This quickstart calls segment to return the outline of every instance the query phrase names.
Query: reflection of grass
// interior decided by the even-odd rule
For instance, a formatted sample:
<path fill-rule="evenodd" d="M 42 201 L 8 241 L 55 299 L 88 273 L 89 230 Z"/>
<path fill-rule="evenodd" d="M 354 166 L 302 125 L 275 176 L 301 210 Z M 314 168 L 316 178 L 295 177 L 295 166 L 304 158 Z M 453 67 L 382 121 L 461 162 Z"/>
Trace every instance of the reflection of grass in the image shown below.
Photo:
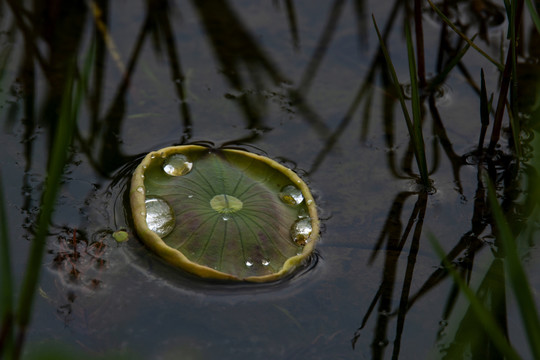
<path fill-rule="evenodd" d="M 432 238 L 432 243 L 434 248 L 438 255 L 442 260 L 445 267 L 450 274 L 462 293 L 463 293 L 469 302 L 472 309 L 477 319 L 500 352 L 509 359 L 518 359 L 520 358 L 516 351 L 512 347 L 507 340 L 503 332 L 499 327 L 495 318 L 475 294 L 448 261 L 443 250 L 435 239 L 436 238 Z"/>
<path fill-rule="evenodd" d="M 67 79 L 63 96 L 60 107 L 58 121 L 54 138 L 52 150 L 50 154 L 46 180 L 33 241 L 32 242 L 19 298 L 17 310 L 13 322 L 9 321 L 13 313 L 11 306 L 12 289 L 11 285 L 11 272 L 9 262 L 2 259 L 2 298 L 8 300 L 4 305 L 3 313 L 4 317 L 5 335 L 2 339 L 6 344 L 0 348 L 0 355 L 18 358 L 22 351 L 26 330 L 30 322 L 33 302 L 40 274 L 43 255 L 50 222 L 56 202 L 56 198 L 61 185 L 62 176 L 69 152 L 73 130 L 76 123 L 78 109 L 82 99 L 83 82 L 79 82 L 79 86 L 74 91 L 74 66 L 71 66 Z M 7 224 L 2 224 L 3 233 L 1 241 L 3 257 L 9 258 L 9 247 L 7 239 Z M 4 206 L 3 199 L 0 198 L 0 206 Z M 15 340 L 12 335 L 16 331 L 18 333 Z M 5 222 L 5 216 L 1 217 Z"/>
<path fill-rule="evenodd" d="M 540 322 L 527 277 L 518 254 L 515 239 L 499 204 L 491 181 L 488 178 L 488 198 L 491 209 L 493 224 L 497 231 L 497 237 L 499 248 L 504 253 L 505 261 L 506 276 L 511 286 L 513 294 L 516 299 L 528 340 L 529 347 L 535 358 L 540 358 Z M 517 33 L 520 29 L 523 0 L 517 0 L 507 3 L 507 17 L 509 21 L 509 35 L 510 45 L 504 66 L 498 64 L 486 54 L 479 49 L 458 30 L 432 2 L 428 0 L 431 6 L 448 25 L 486 58 L 497 66 L 502 72 L 502 78 L 489 151 L 493 153 L 499 138 L 504 109 L 506 104 L 512 133 L 515 156 L 519 159 L 522 155 L 520 139 L 520 125 L 515 116 L 515 90 L 517 86 Z M 451 266 L 444 253 L 435 239 L 432 244 L 462 293 L 466 296 L 475 315 L 484 330 L 501 353 L 508 358 L 519 358 L 519 356 L 506 339 L 505 331 L 501 330 L 494 317 Z M 488 103 L 483 72 L 482 71 L 481 108 L 481 118 L 482 128 L 479 150 L 481 150 L 484 135 L 489 119 L 488 108 L 490 107 Z M 537 14 L 529 1 L 528 5 L 534 23 L 539 27 Z M 508 91 L 511 86 L 510 101 L 508 106 Z M 533 206 L 537 202 L 533 199 Z M 533 212 L 530 216 L 536 216 Z"/>
<path fill-rule="evenodd" d="M 423 183 L 427 185 L 427 170 L 422 163 L 425 159 L 425 148 L 422 137 L 421 124 L 423 117 L 420 104 L 428 97 L 433 118 L 438 122 L 437 127 L 444 128 L 430 93 L 439 85 L 444 82 L 451 70 L 457 67 L 464 68 L 460 60 L 472 46 L 501 71 L 501 78 L 496 107 L 492 107 L 492 99 L 488 99 L 483 70 L 481 77 L 479 122 L 481 126 L 478 149 L 474 154 L 478 161 L 478 187 L 475 199 L 475 211 L 472 230 L 464 235 L 458 244 L 446 255 L 435 245 L 447 268 L 468 301 L 469 309 L 466 315 L 473 314 L 476 320 L 472 323 L 465 321 L 465 316 L 459 323 L 458 334 L 452 340 L 447 355 L 482 354 L 482 350 L 491 349 L 508 358 L 521 358 L 507 339 L 505 289 L 503 281 L 507 278 L 522 315 L 522 320 L 529 339 L 529 347 L 535 358 L 540 358 L 540 325 L 529 285 L 516 250 L 514 240 L 492 189 L 486 193 L 481 174 L 487 169 L 493 180 L 504 189 L 503 205 L 509 215 L 513 210 L 522 215 L 527 211 L 517 205 L 515 193 L 523 191 L 518 168 L 530 175 L 526 166 L 512 166 L 522 161 L 522 145 L 519 112 L 516 108 L 517 70 L 517 59 L 523 0 L 507 2 L 507 10 L 509 46 L 504 64 L 498 63 L 473 43 L 476 35 L 469 39 L 434 5 L 429 2 L 445 23 L 466 42 L 465 47 L 451 55 L 447 64 L 439 67 L 438 74 L 432 81 L 422 85 L 421 68 L 417 74 L 408 18 L 404 20 L 410 74 L 412 118 L 409 113 L 401 87 L 384 41 L 374 20 L 375 28 L 388 68 L 389 76 L 406 121 L 414 154 Z M 503 284 L 496 284 L 488 279 L 500 269 L 501 260 L 496 258 L 476 295 L 466 284 L 464 278 L 468 278 L 472 272 L 475 252 L 486 244 L 479 236 L 488 225 L 497 235 L 498 255 L 504 251 L 506 273 L 500 272 Z M 504 113 L 508 114 L 511 134 L 511 154 L 505 154 L 498 148 Z M 409 306 L 419 297 L 446 276 L 446 271 L 441 269 L 434 272 L 423 287 L 409 302 Z M 492 113 L 494 119 L 489 147 L 484 152 L 484 139 Z M 451 312 L 456 300 L 454 291 L 449 297 L 444 318 Z M 449 267 L 450 261 L 457 261 L 461 265 L 460 269 L 465 275 L 458 276 L 457 272 Z M 461 159 L 457 158 L 456 169 L 464 165 Z M 476 339 L 463 339 L 464 332 Z M 394 344 L 394 350 L 399 347 L 399 335 Z M 468 251 L 461 260 L 457 258 L 464 250 Z M 531 10 L 533 21 L 538 18 L 536 12 Z M 422 61 L 423 53 L 418 54 L 418 64 Z M 417 33 L 417 48 L 422 45 Z M 492 217 L 489 213 L 488 199 L 492 209 Z M 392 267 L 385 265 L 385 275 Z M 534 212 L 527 215 L 533 220 Z M 473 331 L 465 324 L 473 325 Z M 481 330 L 477 328 L 479 322 Z"/>
<path fill-rule="evenodd" d="M 493 217 L 498 229 L 498 239 L 505 257 L 504 262 L 507 277 L 518 305 L 528 342 L 529 348 L 535 358 L 540 359 L 540 321 L 530 286 L 517 251 L 516 242 L 508 224 L 498 203 L 493 186 L 489 182 L 488 187 L 488 197 L 491 205 Z M 483 302 L 479 295 L 475 294 L 453 267 L 435 238 L 432 237 L 432 244 L 438 255 L 442 260 L 445 267 L 469 303 L 473 313 L 480 324 L 491 340 L 493 345 L 508 359 L 521 359 L 507 339 L 506 330 L 501 328 L 496 319 L 498 314 L 492 313 L 488 307 L 487 302 Z M 505 296 L 504 290 L 501 296 Z M 500 284 L 494 286 L 505 286 Z"/>

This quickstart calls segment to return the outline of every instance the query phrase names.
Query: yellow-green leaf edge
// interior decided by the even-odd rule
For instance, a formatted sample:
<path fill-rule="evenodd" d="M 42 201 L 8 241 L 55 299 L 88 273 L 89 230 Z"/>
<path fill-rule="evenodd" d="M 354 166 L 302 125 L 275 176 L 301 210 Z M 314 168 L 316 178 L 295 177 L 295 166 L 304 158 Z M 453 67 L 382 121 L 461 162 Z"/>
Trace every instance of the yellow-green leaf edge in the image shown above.
<path fill-rule="evenodd" d="M 319 238 L 320 224 L 314 199 L 307 185 L 294 171 L 267 157 L 245 151 L 233 149 L 223 149 L 219 151 L 237 153 L 249 157 L 266 164 L 287 176 L 302 192 L 311 219 L 312 231 L 309 240 L 303 248 L 302 253 L 287 259 L 280 270 L 272 274 L 242 278 L 192 262 L 180 251 L 169 246 L 155 233 L 148 228 L 146 220 L 145 194 L 137 191 L 137 187 L 144 186 L 144 174 L 145 170 L 154 158 L 166 157 L 174 154 L 198 150 L 209 149 L 198 145 L 181 145 L 168 147 L 148 153 L 135 170 L 131 181 L 130 194 L 130 200 L 134 226 L 139 237 L 150 249 L 167 262 L 203 278 L 225 280 L 256 282 L 260 283 L 276 281 L 291 273 L 294 269 L 303 264 L 313 251 Z"/>

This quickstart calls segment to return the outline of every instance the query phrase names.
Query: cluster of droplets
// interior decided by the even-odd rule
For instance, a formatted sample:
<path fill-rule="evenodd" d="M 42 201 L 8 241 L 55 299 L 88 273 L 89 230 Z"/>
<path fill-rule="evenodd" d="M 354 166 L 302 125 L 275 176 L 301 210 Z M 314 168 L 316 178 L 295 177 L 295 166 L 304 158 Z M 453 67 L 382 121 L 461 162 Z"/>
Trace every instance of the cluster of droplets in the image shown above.
<path fill-rule="evenodd" d="M 250 268 L 253 267 L 256 263 L 252 260 L 246 260 L 245 263 L 246 267 Z M 262 259 L 260 262 L 261 265 L 265 267 L 269 266 L 270 265 L 270 261 L 266 259 Z"/>
<path fill-rule="evenodd" d="M 141 212 L 141 215 L 146 217 L 146 222 L 149 229 L 161 237 L 167 236 L 175 228 L 175 219 L 173 210 L 167 201 L 157 196 L 146 196 L 145 202 L 146 212 Z M 160 155 L 163 160 L 162 170 L 170 176 L 180 176 L 185 175 L 191 171 L 193 164 L 187 156 L 183 154 L 174 154 L 167 157 L 163 151 Z M 145 194 L 145 188 L 140 186 L 135 190 L 141 194 Z M 151 153 L 151 159 L 155 159 L 157 154 Z M 142 169 L 146 170 L 147 166 L 145 164 Z M 140 176 L 144 179 L 144 175 Z"/>
<path fill-rule="evenodd" d="M 299 206 L 305 201 L 302 191 L 293 185 L 285 185 L 279 194 L 281 201 L 293 207 L 298 207 L 298 219 L 293 224 L 290 230 L 291 237 L 294 243 L 300 246 L 304 246 L 310 241 L 310 237 L 312 230 L 312 223 L 306 208 L 303 206 Z M 305 202 L 307 205 L 311 205 L 312 200 L 310 199 Z"/>

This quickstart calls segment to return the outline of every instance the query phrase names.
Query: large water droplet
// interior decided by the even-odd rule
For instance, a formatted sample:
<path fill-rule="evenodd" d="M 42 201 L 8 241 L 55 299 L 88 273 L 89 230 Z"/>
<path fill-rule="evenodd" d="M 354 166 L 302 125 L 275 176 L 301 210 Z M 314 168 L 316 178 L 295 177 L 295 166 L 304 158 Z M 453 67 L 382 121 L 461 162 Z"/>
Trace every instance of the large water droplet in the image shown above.
<path fill-rule="evenodd" d="M 298 245 L 304 246 L 309 240 L 312 230 L 311 219 L 309 218 L 303 218 L 296 221 L 291 228 L 291 235 L 294 242 Z"/>
<path fill-rule="evenodd" d="M 189 161 L 188 157 L 182 154 L 174 154 L 169 157 L 164 161 L 163 166 L 163 170 L 168 174 L 172 176 L 180 176 L 185 175 L 190 172 L 193 166 L 193 162 Z"/>
<path fill-rule="evenodd" d="M 175 223 L 174 212 L 168 203 L 164 200 L 158 197 L 153 197 L 151 196 L 146 198 L 145 202 L 146 208 L 146 221 L 149 229 L 156 233 L 159 237 L 164 237 L 170 233 L 174 229 Z"/>
<path fill-rule="evenodd" d="M 228 214 L 236 212 L 242 209 L 244 203 L 239 199 L 231 195 L 224 194 L 220 194 L 215 196 L 210 200 L 210 204 L 213 209 L 218 212 L 222 214 Z"/>
<path fill-rule="evenodd" d="M 286 185 L 288 186 L 284 186 L 279 195 L 281 200 L 286 203 L 290 205 L 297 205 L 301 203 L 304 199 L 303 195 L 300 189 L 299 189 L 293 185 Z"/>

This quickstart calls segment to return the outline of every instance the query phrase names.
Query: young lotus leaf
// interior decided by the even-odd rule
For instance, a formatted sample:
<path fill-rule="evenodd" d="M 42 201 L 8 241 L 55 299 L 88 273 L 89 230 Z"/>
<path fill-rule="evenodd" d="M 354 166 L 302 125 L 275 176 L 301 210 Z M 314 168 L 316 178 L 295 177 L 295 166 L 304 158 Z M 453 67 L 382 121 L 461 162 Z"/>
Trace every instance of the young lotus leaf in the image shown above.
<path fill-rule="evenodd" d="M 131 206 L 136 230 L 143 242 L 168 262 L 202 277 L 260 282 L 276 280 L 287 274 L 303 262 L 313 250 L 319 233 L 319 223 L 313 198 L 306 184 L 291 170 L 268 158 L 243 151 L 227 149 L 214 149 L 193 145 L 166 148 L 149 154 L 143 159 L 133 175 L 130 194 Z"/>

